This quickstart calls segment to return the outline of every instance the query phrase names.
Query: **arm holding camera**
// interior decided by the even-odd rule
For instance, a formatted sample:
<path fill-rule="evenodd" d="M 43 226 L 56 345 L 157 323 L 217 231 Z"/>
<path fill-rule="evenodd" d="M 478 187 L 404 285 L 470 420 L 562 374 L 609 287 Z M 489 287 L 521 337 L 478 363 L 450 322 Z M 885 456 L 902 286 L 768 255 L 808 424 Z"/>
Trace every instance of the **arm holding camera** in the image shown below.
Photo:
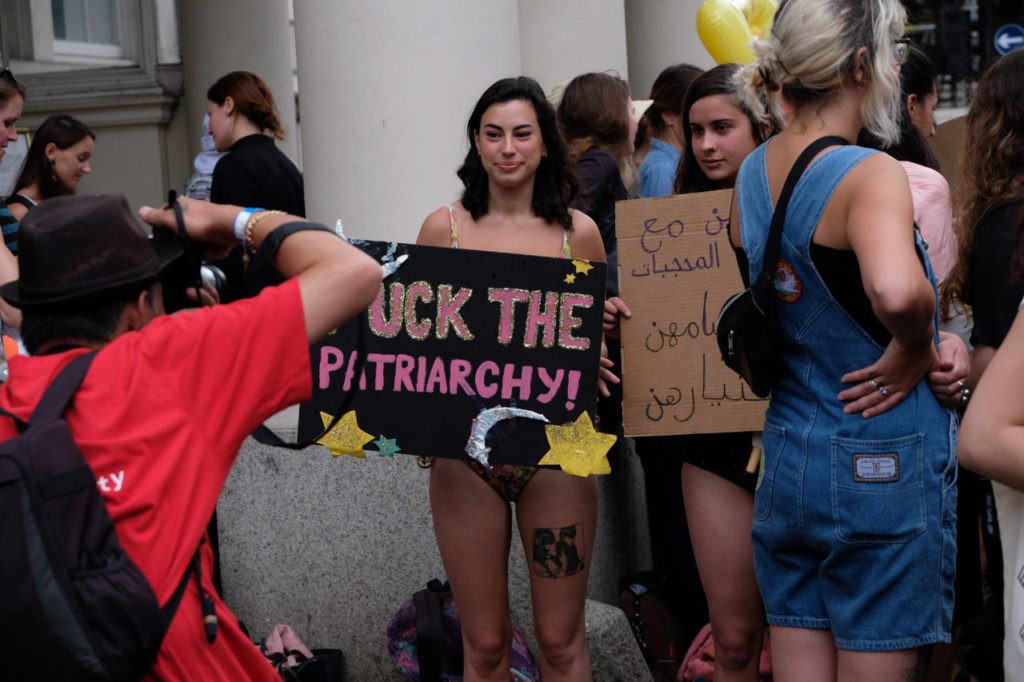
<path fill-rule="evenodd" d="M 300 288 L 307 338 L 311 343 L 368 307 L 379 289 L 381 274 L 380 265 L 327 229 L 308 229 L 291 233 L 269 257 L 271 263 L 285 278 L 296 277 Z M 238 242 L 233 226 L 242 207 L 216 204 L 185 198 L 179 198 L 189 239 L 204 246 L 203 257 L 210 260 L 226 255 Z M 253 251 L 264 242 L 272 232 L 289 223 L 307 222 L 304 218 L 276 212 L 256 212 L 248 222 L 248 248 Z M 143 220 L 157 228 L 176 229 L 174 212 L 167 206 L 162 208 L 142 207 L 139 212 Z"/>

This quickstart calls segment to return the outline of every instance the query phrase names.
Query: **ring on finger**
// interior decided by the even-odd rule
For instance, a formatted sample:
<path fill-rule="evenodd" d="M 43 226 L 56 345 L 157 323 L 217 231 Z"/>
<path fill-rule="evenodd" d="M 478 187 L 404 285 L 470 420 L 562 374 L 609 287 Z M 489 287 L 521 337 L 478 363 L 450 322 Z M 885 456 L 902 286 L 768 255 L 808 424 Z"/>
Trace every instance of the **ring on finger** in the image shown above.
<path fill-rule="evenodd" d="M 890 394 L 889 390 L 886 386 L 882 385 L 878 385 L 878 390 L 884 398 L 888 398 Z"/>
<path fill-rule="evenodd" d="M 868 380 L 868 384 L 872 390 L 879 390 L 880 386 L 876 380 L 872 378 Z"/>

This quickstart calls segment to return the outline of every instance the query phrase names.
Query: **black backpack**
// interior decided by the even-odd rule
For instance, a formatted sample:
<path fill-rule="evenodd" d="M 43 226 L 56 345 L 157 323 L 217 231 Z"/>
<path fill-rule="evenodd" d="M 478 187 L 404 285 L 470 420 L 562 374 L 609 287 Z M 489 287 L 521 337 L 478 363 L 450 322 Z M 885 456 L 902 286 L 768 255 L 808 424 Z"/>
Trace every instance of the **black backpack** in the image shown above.
<path fill-rule="evenodd" d="M 0 444 L 0 542 L 4 556 L 0 564 L 0 656 L 4 679 L 61 680 L 138 680 L 152 666 L 193 567 L 186 572 L 171 600 L 162 610 L 147 579 L 124 552 L 92 472 L 72 436 L 62 414 L 86 374 L 96 352 L 77 357 L 63 369 L 47 389 L 27 424 L 5 411 L 0 412 L 15 419 L 21 434 Z"/>

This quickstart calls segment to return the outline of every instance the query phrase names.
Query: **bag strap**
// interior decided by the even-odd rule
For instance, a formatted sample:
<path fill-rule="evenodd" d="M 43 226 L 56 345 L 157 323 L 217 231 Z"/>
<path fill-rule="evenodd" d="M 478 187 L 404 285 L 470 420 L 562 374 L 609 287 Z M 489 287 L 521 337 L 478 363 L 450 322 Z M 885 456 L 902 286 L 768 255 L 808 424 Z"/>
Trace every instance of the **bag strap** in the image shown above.
<path fill-rule="evenodd" d="M 30 417 L 30 421 L 54 419 L 62 415 L 85 377 L 98 351 L 94 350 L 75 358 L 62 369 L 48 387 Z M 181 579 L 171 599 L 161 609 L 161 616 L 164 634 L 169 627 L 183 595 L 194 567 L 190 564 Z M 12 417 L 20 426 L 21 420 L 5 410 L 0 409 L 6 415 Z M 195 557 L 199 557 L 198 549 Z"/>
<path fill-rule="evenodd" d="M 771 271 L 778 257 L 782 231 L 786 216 L 790 199 L 796 185 L 811 160 L 822 150 L 827 147 L 837 145 L 848 145 L 847 140 L 838 136 L 825 136 L 814 141 L 803 151 L 794 163 L 787 177 L 774 211 L 765 250 L 765 256 L 762 265 L 762 274 L 771 277 Z"/>
<path fill-rule="evenodd" d="M 194 562 L 199 560 L 201 549 L 197 549 L 194 559 L 189 564 L 170 600 L 160 609 L 163 633 L 166 634 L 175 615 L 190 578 L 194 570 Z M 197 574 L 197 583 L 199 579 L 199 575 Z"/>
<path fill-rule="evenodd" d="M 447 585 L 435 585 L 435 581 L 431 581 L 426 588 L 418 591 L 413 595 L 413 600 L 416 617 L 416 649 L 419 666 L 419 682 L 441 682 L 441 676 L 443 652 L 443 593 L 448 590 Z"/>
<path fill-rule="evenodd" d="M 39 420 L 56 419 L 64 412 L 78 388 L 81 384 L 96 354 L 95 350 L 77 357 L 67 364 L 58 374 L 48 387 L 44 393 L 28 421 Z"/>

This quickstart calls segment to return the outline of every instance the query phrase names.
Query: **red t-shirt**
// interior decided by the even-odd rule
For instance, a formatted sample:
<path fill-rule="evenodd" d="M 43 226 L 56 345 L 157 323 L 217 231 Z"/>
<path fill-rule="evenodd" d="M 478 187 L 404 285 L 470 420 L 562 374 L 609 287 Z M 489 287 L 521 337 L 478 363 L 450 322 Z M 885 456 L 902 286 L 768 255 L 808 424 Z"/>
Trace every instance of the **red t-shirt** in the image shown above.
<path fill-rule="evenodd" d="M 124 549 L 148 579 L 161 605 L 170 600 L 200 543 L 230 469 L 246 436 L 259 424 L 288 405 L 308 399 L 312 389 L 310 361 L 298 284 L 293 281 L 266 289 L 257 298 L 156 319 L 140 331 L 123 334 L 99 352 L 65 416 L 76 441 L 95 474 Z M 190 579 L 149 679 L 172 680 L 263 680 L 279 682 L 280 678 L 238 626 L 235 618 L 212 587 L 212 550 L 204 542 L 202 578 L 207 591 L 213 596 L 221 625 L 214 644 L 206 642 L 196 582 Z M 85 350 L 53 355 L 10 359 L 10 380 L 0 388 L 0 406 L 27 420 L 45 388 L 66 363 Z M 17 434 L 11 419 L 0 419 L 0 440 Z"/>

